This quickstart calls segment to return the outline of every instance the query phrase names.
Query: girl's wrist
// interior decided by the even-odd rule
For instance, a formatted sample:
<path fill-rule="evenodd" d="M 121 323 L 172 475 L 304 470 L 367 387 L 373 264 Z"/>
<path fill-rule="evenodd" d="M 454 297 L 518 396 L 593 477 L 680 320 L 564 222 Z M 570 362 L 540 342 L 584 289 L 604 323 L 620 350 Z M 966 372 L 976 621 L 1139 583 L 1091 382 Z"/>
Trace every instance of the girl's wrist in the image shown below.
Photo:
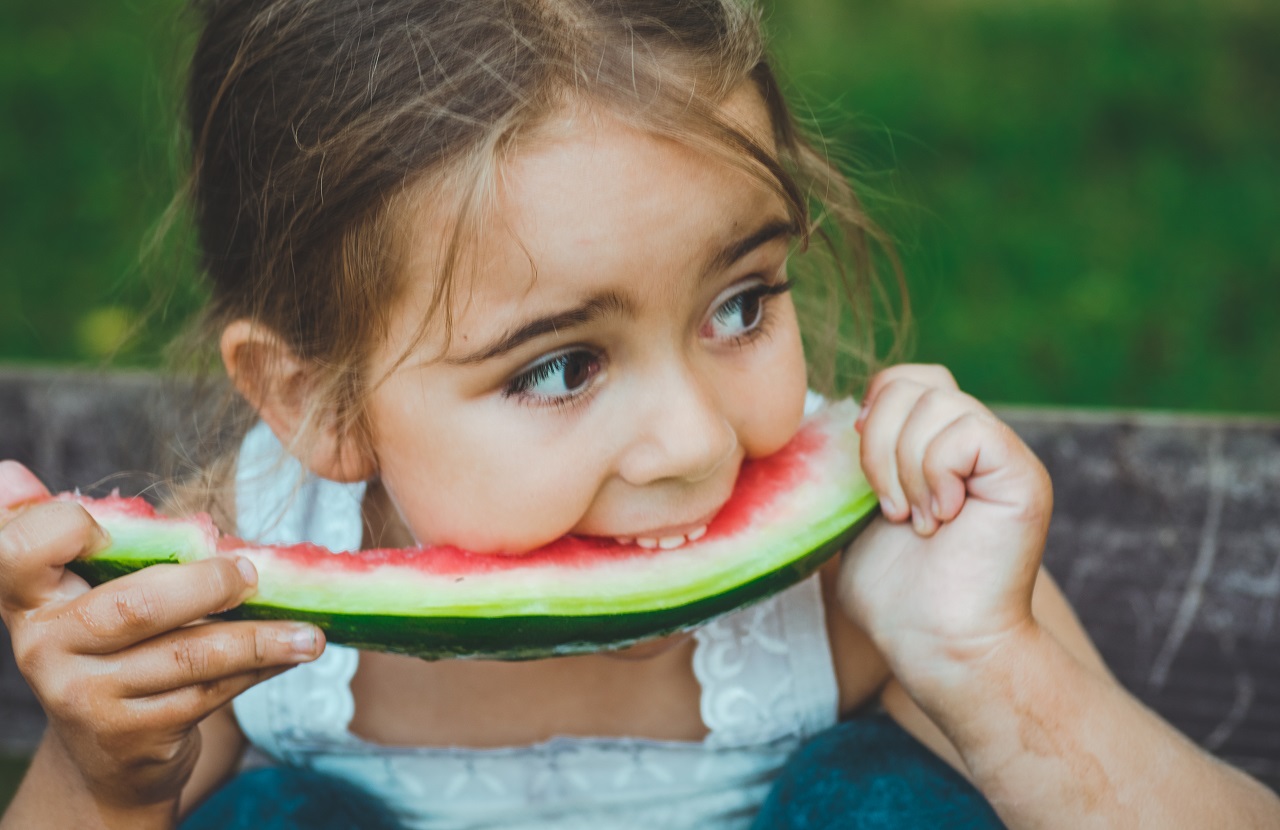
<path fill-rule="evenodd" d="M 169 830 L 177 825 L 177 797 L 148 803 L 126 804 L 100 794 L 88 781 L 55 731 L 50 729 L 46 733 L 16 794 L 0 825 L 0 830 L 73 827 L 102 830 Z"/>
<path fill-rule="evenodd" d="M 1037 799 L 1054 800 L 1070 793 L 1086 799 L 1098 782 L 1075 780 L 1070 771 L 1089 761 L 1092 754 L 1082 746 L 1082 728 L 1091 723 L 1102 691 L 1098 675 L 1082 666 L 1049 632 L 1033 619 L 993 642 L 953 645 L 939 654 L 928 670 L 900 679 L 905 689 L 958 750 L 973 781 L 1007 821 L 1019 808 L 1006 815 L 1009 805 Z"/>
<path fill-rule="evenodd" d="M 1043 638 L 1049 636 L 1029 613 L 1025 618 L 1014 621 L 996 631 L 960 638 L 919 634 L 901 634 L 891 643 L 878 643 L 894 675 L 923 708 L 928 702 L 942 705 L 972 697 L 986 697 L 994 680 L 1008 672 L 1008 662 L 1022 660 L 1044 646 Z"/>
<path fill-rule="evenodd" d="M 918 642 L 913 645 L 900 644 L 896 657 L 888 658 L 894 676 L 920 708 L 942 729 L 968 762 L 975 756 L 999 751 L 998 731 L 989 728 L 994 722 L 1008 722 L 1010 712 L 1028 714 L 1029 677 L 1043 675 L 1056 660 L 1049 651 L 1061 648 L 1033 617 L 1024 622 L 998 634 L 962 641 Z"/>

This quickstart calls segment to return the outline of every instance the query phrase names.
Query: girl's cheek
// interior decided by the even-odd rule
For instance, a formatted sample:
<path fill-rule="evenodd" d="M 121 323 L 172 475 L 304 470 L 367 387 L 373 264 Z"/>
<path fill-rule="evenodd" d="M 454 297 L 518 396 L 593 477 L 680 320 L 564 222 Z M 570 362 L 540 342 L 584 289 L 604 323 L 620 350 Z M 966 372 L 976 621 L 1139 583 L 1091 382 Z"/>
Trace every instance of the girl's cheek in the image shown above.
<path fill-rule="evenodd" d="M 803 419 L 807 388 L 807 376 L 803 352 L 793 317 L 791 329 L 794 333 L 791 342 L 779 343 L 779 350 L 762 370 L 749 380 L 750 386 L 742 392 L 747 402 L 740 410 L 746 419 L 739 435 L 748 457 L 754 458 L 766 456 L 784 447 L 797 432 Z"/>

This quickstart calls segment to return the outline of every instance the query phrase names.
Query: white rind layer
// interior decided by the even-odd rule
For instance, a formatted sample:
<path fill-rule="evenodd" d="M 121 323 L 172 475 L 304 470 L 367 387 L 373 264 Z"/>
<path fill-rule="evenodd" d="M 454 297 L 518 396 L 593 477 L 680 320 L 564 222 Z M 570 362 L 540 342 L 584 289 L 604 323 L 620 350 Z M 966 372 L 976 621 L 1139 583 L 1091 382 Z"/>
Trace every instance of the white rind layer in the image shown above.
<path fill-rule="evenodd" d="M 675 549 L 606 562 L 607 549 L 585 567 L 531 564 L 517 568 L 470 574 L 434 574 L 409 566 L 382 564 L 361 572 L 341 563 L 345 555 L 335 553 L 332 568 L 313 558 L 304 565 L 275 554 L 271 549 L 247 548 L 222 552 L 247 556 L 259 570 L 258 593 L 247 602 L 319 613 L 467 617 L 616 614 L 676 607 L 734 589 L 785 566 L 836 537 L 874 506 L 875 496 L 860 471 L 857 433 L 852 428 L 857 409 L 851 400 L 831 405 L 808 420 L 826 434 L 826 447 L 806 460 L 806 478 L 751 514 L 750 522 L 727 537 L 712 532 L 704 538 Z M 117 559 L 148 559 L 167 548 L 179 562 L 215 555 L 214 544 L 202 528 L 181 521 L 163 522 L 105 515 L 99 518 L 112 534 Z"/>

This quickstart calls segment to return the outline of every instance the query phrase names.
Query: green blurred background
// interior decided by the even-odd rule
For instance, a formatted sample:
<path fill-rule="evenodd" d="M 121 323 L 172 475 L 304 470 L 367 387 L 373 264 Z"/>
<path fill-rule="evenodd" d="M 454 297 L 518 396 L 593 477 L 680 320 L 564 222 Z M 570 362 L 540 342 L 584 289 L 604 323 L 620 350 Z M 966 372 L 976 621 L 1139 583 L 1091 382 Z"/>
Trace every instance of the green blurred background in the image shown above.
<path fill-rule="evenodd" d="M 948 363 L 966 387 L 987 400 L 1038 404 L 1280 412 L 1280 22 L 1280 3 L 1239 0 L 898 0 L 774 0 L 767 13 L 783 72 L 829 137 L 843 145 L 876 196 L 873 209 L 900 245 L 918 316 L 915 358 Z M 174 191 L 177 169 L 172 104 L 190 34 L 177 15 L 181 0 L 6 0 L 0 14 L 0 362 L 87 364 L 155 365 L 162 345 L 197 304 L 187 257 L 143 257 L 141 247 Z M 123 341 L 141 320 L 143 336 Z"/>

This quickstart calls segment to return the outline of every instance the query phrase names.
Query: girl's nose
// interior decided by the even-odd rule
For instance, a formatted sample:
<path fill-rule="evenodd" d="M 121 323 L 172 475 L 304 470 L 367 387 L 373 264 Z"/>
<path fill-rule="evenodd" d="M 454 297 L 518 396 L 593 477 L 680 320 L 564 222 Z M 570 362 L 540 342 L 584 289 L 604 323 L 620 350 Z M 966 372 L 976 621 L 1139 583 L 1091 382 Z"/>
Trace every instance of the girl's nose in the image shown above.
<path fill-rule="evenodd" d="M 647 390 L 644 402 L 631 414 L 637 425 L 636 439 L 626 449 L 620 465 L 620 477 L 632 485 L 643 485 L 666 479 L 696 482 L 710 477 L 727 461 L 734 457 L 738 444 L 736 431 L 727 419 L 710 388 L 706 386 L 690 371 L 672 372 L 666 379 Z"/>

